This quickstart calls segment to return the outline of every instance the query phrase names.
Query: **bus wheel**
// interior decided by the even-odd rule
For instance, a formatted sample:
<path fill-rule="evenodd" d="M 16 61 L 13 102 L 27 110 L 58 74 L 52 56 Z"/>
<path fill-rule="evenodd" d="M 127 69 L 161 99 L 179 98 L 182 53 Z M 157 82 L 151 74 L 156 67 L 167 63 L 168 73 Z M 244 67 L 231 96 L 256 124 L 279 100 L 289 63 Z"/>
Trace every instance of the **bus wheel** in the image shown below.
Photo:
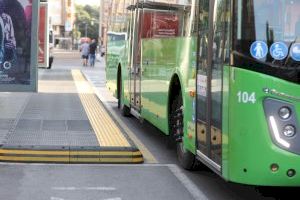
<path fill-rule="evenodd" d="M 118 100 L 118 108 L 121 109 L 121 114 L 126 117 L 127 117 L 131 116 L 130 109 L 128 106 L 123 103 L 122 98 L 123 100 L 122 93 L 123 92 L 119 92 L 121 93 Z"/>
<path fill-rule="evenodd" d="M 198 165 L 195 156 L 189 151 L 184 147 L 183 134 L 184 129 L 183 126 L 184 125 L 183 120 L 183 109 L 182 96 L 180 95 L 178 96 L 177 96 L 173 102 L 172 107 L 171 121 L 172 125 L 171 129 L 172 131 L 172 135 L 176 142 L 176 147 L 178 159 L 183 168 L 190 170 L 195 169 L 196 169 Z"/>
<path fill-rule="evenodd" d="M 130 111 L 130 109 L 127 105 L 121 104 L 121 111 L 123 116 L 127 117 L 131 116 Z"/>
<path fill-rule="evenodd" d="M 119 68 L 117 78 L 117 94 L 118 104 L 118 108 L 121 109 L 121 112 L 123 116 L 128 117 L 131 115 L 130 112 L 130 108 L 128 106 L 124 105 L 124 103 L 122 101 L 123 97 L 122 92 L 122 81 L 121 72 Z"/>

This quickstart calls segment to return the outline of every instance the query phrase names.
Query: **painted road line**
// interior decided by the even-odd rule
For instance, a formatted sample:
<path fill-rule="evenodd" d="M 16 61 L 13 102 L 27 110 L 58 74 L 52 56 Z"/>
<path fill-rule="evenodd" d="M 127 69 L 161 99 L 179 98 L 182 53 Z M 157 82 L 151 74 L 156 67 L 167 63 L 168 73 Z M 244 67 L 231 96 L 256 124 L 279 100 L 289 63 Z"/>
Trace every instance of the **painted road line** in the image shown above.
<path fill-rule="evenodd" d="M 119 117 L 113 109 L 106 103 L 105 98 L 101 94 L 96 87 L 93 87 L 94 92 L 99 98 L 105 106 L 108 111 L 109 109 L 109 111 L 112 116 L 127 134 L 130 138 L 135 144 L 142 153 L 145 161 L 148 163 L 152 163 L 154 164 L 159 162 L 157 160 L 153 155 L 146 147 L 137 137 L 129 128 Z M 86 77 L 87 79 L 89 78 L 87 77 Z"/>
<path fill-rule="evenodd" d="M 50 200 L 66 200 L 64 198 L 56 197 L 51 197 Z"/>
<path fill-rule="evenodd" d="M 192 181 L 184 174 L 183 169 L 174 164 L 144 164 L 140 165 L 130 164 L 121 164 L 116 167 L 124 167 L 135 168 L 144 169 L 148 171 L 148 170 L 144 168 L 152 167 L 167 167 L 176 178 L 188 191 L 193 197 L 196 200 L 207 200 L 209 199 L 203 190 L 206 189 L 202 187 L 203 191 L 202 192 L 201 187 L 198 186 Z M 102 164 L 96 165 L 79 164 L 71 166 L 75 169 L 78 169 L 83 167 L 92 166 L 97 168 L 97 169 L 102 167 L 106 168 L 107 167 L 115 167 L 117 166 L 113 164 Z M 89 187 L 90 189 L 86 188 L 87 191 L 88 190 L 98 190 L 97 188 L 105 190 L 107 188 L 107 191 L 115 187 L 108 187 L 95 186 L 93 187 Z M 52 186 L 52 190 L 70 190 L 74 186 L 69 187 Z M 9 163 L 0 163 L 3 167 L 8 166 L 15 166 L 16 164 Z M 54 164 L 51 166 L 63 167 L 67 166 L 64 164 Z M 33 166 L 47 166 L 47 164 L 42 164 L 38 163 L 40 164 L 30 164 Z M 19 163 L 21 164 L 17 164 L 18 165 L 23 166 L 27 166 L 27 164 Z M 85 188 L 86 187 L 78 187 L 79 190 L 84 190 Z"/>
<path fill-rule="evenodd" d="M 68 191 L 83 190 L 89 191 L 90 190 L 105 191 L 114 191 L 117 189 L 113 187 L 74 187 L 70 186 L 68 187 L 52 187 L 52 190 Z"/>
<path fill-rule="evenodd" d="M 195 200 L 208 200 L 207 196 L 200 190 L 198 188 L 182 171 L 178 166 L 173 164 L 168 164 L 170 165 L 167 165 L 170 170 L 174 175 L 185 187 L 188 190 Z"/>
<path fill-rule="evenodd" d="M 94 93 L 93 89 L 90 85 L 85 79 L 82 74 L 79 70 L 72 70 L 72 75 L 75 82 L 76 87 L 82 103 L 85 109 L 89 119 L 97 137 L 99 143 L 101 147 L 109 147 L 113 146 L 118 147 L 118 146 L 129 147 L 131 146 L 121 131 L 116 125 L 98 100 Z"/>

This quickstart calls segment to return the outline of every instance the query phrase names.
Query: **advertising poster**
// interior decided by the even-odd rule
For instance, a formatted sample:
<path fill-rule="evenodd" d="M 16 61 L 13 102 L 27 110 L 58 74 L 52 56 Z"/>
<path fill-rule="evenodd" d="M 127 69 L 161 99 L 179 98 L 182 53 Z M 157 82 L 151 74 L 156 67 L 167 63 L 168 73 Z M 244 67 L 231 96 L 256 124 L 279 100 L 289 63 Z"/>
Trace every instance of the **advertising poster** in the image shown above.
<path fill-rule="evenodd" d="M 154 38 L 173 37 L 178 36 L 179 32 L 179 18 L 175 13 L 169 12 L 164 12 L 153 11 L 149 12 L 145 12 L 143 16 L 143 27 L 141 27 L 143 30 L 142 34 L 142 38 Z"/>
<path fill-rule="evenodd" d="M 0 0 L 0 91 L 22 91 L 35 90 L 36 86 L 36 70 L 33 68 L 36 67 L 37 61 L 35 63 L 33 59 L 37 60 L 35 51 L 38 49 L 33 43 L 37 44 L 36 39 L 31 38 L 36 38 L 37 32 L 36 24 L 37 24 L 39 0 Z"/>
<path fill-rule="evenodd" d="M 39 38 L 38 42 L 39 46 L 38 53 L 38 59 L 39 67 L 47 67 L 48 65 L 48 58 L 47 60 L 48 54 L 48 42 L 47 44 L 48 38 L 47 34 L 48 32 L 48 15 L 47 10 L 48 12 L 47 3 L 40 3 L 39 20 L 39 25 L 38 38 Z"/>

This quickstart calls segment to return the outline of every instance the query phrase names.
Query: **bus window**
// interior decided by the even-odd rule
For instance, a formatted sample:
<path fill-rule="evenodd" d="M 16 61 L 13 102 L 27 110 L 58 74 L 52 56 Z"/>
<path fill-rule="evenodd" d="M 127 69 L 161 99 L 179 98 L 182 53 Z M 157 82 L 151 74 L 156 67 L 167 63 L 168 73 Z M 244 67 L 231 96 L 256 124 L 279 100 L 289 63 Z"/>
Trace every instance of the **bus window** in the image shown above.
<path fill-rule="evenodd" d="M 300 19 L 300 1 L 282 0 L 267 0 L 263 1 L 259 0 L 236 0 L 235 5 L 233 23 L 233 63 L 230 63 L 234 66 L 242 66 L 247 69 L 274 76 L 293 82 L 300 83 L 299 61 L 293 59 L 288 52 L 294 43 L 300 43 L 300 37 L 299 33 Z M 258 59 L 253 56 L 250 51 L 251 45 L 260 40 L 265 45 L 267 50 L 275 43 L 286 46 L 286 54 L 280 59 L 278 59 L 271 54 L 270 51 L 266 51 L 266 55 Z"/>

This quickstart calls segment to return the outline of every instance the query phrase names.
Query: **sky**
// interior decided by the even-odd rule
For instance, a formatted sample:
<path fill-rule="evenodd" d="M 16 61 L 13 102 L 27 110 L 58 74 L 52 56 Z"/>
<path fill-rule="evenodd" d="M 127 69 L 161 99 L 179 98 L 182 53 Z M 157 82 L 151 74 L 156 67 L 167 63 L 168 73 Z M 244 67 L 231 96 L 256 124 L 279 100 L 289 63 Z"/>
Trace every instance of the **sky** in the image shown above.
<path fill-rule="evenodd" d="M 75 4 L 86 5 L 86 4 L 93 5 L 97 5 L 97 7 L 100 3 L 100 0 L 75 0 Z"/>

